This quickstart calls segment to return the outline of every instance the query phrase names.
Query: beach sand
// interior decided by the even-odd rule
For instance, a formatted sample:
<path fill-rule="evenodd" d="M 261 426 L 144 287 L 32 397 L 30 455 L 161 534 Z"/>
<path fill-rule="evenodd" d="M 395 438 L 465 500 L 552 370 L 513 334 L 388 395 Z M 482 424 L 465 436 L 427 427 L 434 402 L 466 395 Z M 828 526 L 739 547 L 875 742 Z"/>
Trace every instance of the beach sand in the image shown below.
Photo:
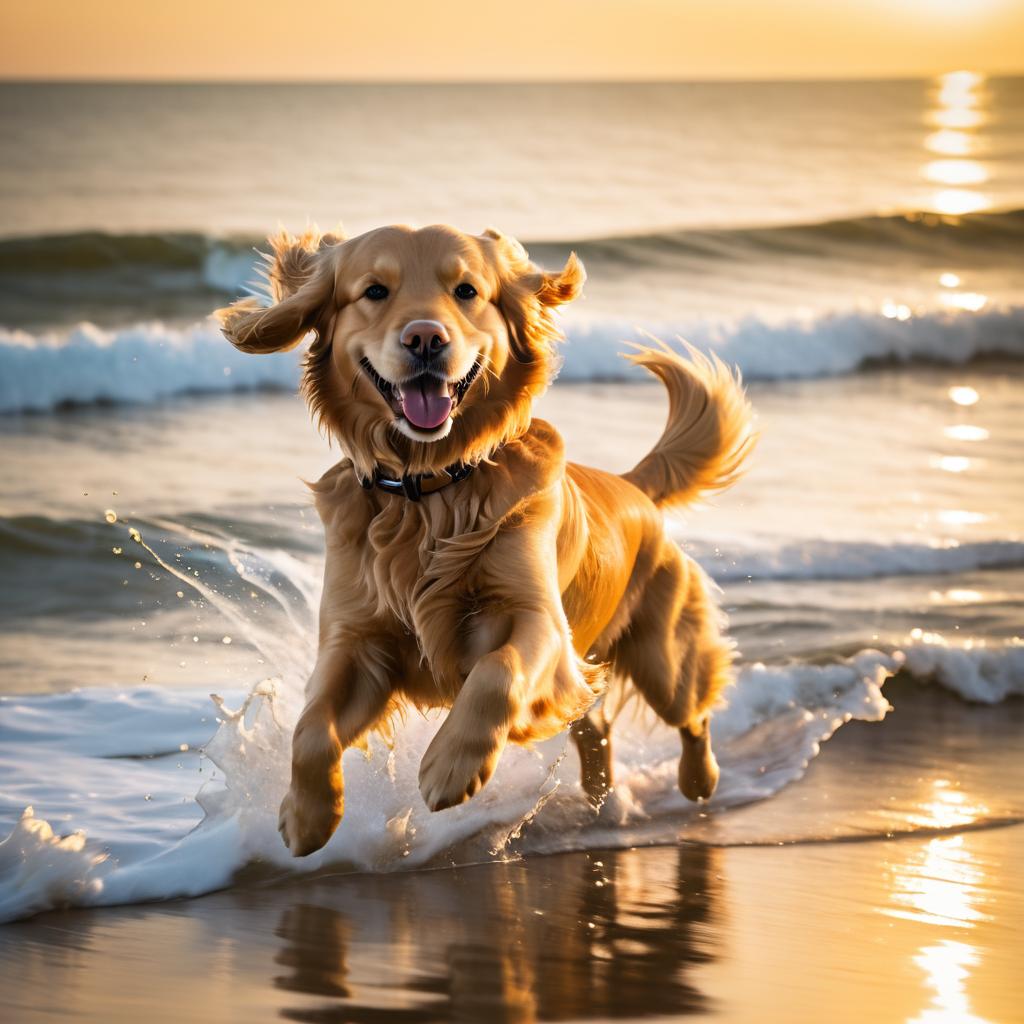
<path fill-rule="evenodd" d="M 769 800 L 709 820 L 707 843 L 584 852 L 441 870 L 370 875 L 323 875 L 298 881 L 252 875 L 230 890 L 196 900 L 101 910 L 56 912 L 0 929 L 0 1017 L 25 1024 L 65 1018 L 84 1021 L 490 1021 L 676 1019 L 694 1013 L 712 1021 L 834 1021 L 1007 1022 L 1023 1019 L 1018 958 L 1024 869 L 1024 701 L 977 708 L 937 689 L 897 678 L 885 691 L 895 708 L 882 727 L 853 722 L 838 733 L 802 781 Z M 836 839 L 827 808 L 835 804 L 848 819 L 853 799 L 880 827 Z M 812 819 L 819 824 L 816 841 L 744 843 L 744 833 L 782 836 Z"/>

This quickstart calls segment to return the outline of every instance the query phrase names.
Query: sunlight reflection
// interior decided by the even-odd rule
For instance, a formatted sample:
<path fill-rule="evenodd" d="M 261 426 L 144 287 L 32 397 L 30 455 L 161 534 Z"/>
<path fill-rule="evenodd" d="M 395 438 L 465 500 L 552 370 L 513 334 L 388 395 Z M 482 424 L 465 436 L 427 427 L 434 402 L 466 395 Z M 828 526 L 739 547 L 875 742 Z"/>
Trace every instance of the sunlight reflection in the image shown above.
<path fill-rule="evenodd" d="M 944 184 L 959 185 L 979 184 L 989 179 L 988 174 L 983 165 L 976 161 L 963 159 L 947 159 L 933 161 L 926 166 L 925 175 L 929 180 Z"/>
<path fill-rule="evenodd" d="M 984 80 L 985 76 L 981 73 L 968 70 L 957 70 L 940 75 L 941 86 L 940 100 L 948 105 L 956 102 L 961 97 L 970 96 L 974 91 Z"/>
<path fill-rule="evenodd" d="M 978 127 L 984 122 L 983 116 L 980 111 L 964 108 L 940 108 L 932 113 L 931 118 L 934 123 L 944 128 L 959 129 L 969 129 Z"/>
<path fill-rule="evenodd" d="M 934 992 L 933 1003 L 907 1024 L 987 1024 L 986 1020 L 971 1013 L 965 984 L 970 975 L 970 968 L 977 964 L 978 956 L 973 947 L 961 942 L 945 940 L 936 945 L 922 948 L 914 958 L 914 962 L 925 972 L 927 983 Z"/>
<path fill-rule="evenodd" d="M 953 456 L 946 455 L 934 457 L 931 461 L 931 465 L 946 472 L 955 473 L 961 473 L 970 468 L 972 460 L 964 456 Z"/>
<path fill-rule="evenodd" d="M 985 80 L 983 75 L 968 71 L 957 71 L 940 76 L 934 94 L 936 105 L 928 114 L 928 120 L 940 129 L 925 138 L 925 148 L 930 152 L 961 159 L 934 159 L 923 167 L 922 174 L 926 180 L 942 185 L 955 186 L 935 192 L 930 199 L 930 210 L 949 216 L 958 216 L 983 210 L 991 205 L 987 196 L 959 186 L 979 185 L 988 180 L 988 172 L 984 165 L 976 160 L 962 159 L 975 150 L 975 139 L 972 132 L 986 122 L 985 109 L 986 95 L 982 88 Z"/>
<path fill-rule="evenodd" d="M 941 300 L 944 305 L 972 312 L 978 312 L 988 303 L 987 295 L 975 292 L 957 292 L 942 295 Z"/>
<path fill-rule="evenodd" d="M 954 386 L 949 388 L 948 394 L 950 399 L 959 406 L 971 406 L 977 403 L 981 397 L 975 388 L 968 386 Z"/>
<path fill-rule="evenodd" d="M 907 305 L 896 303 L 890 300 L 886 300 L 882 306 L 882 312 L 885 317 L 891 319 L 896 319 L 900 321 L 905 321 L 911 318 L 912 314 L 911 310 Z"/>
<path fill-rule="evenodd" d="M 922 854 L 916 855 L 910 862 L 893 867 L 892 900 L 898 905 L 885 911 L 890 916 L 945 927 L 969 928 L 987 917 L 975 906 L 984 877 L 982 872 L 965 852 L 962 834 L 930 840 Z"/>
<path fill-rule="evenodd" d="M 963 834 L 937 836 L 922 847 L 915 846 L 906 861 L 894 861 L 889 865 L 891 896 L 895 905 L 884 910 L 888 915 L 934 925 L 969 928 L 988 917 L 978 906 L 983 901 L 986 881 L 983 868 L 974 860 Z M 939 778 L 932 781 L 930 798 L 923 799 L 908 823 L 920 828 L 949 829 L 968 825 L 987 815 L 988 807 L 975 801 L 948 780 Z"/>
<path fill-rule="evenodd" d="M 939 276 L 939 281 L 942 286 L 948 288 L 955 288 L 959 286 L 961 282 L 960 278 L 957 274 L 950 272 L 944 272 Z"/>
<path fill-rule="evenodd" d="M 950 129 L 942 129 L 929 136 L 925 141 L 926 148 L 932 152 L 949 156 L 967 156 L 971 151 L 972 136 L 967 132 Z"/>
<path fill-rule="evenodd" d="M 930 591 L 930 600 L 935 604 L 972 604 L 980 602 L 984 596 L 979 590 L 955 588 L 944 591 Z"/>
<path fill-rule="evenodd" d="M 979 442 L 987 440 L 990 435 L 987 429 L 973 425 L 961 424 L 959 425 L 952 425 L 944 428 L 943 433 L 949 439 L 968 442 Z"/>
<path fill-rule="evenodd" d="M 962 509 L 944 509 L 939 511 L 937 517 L 940 522 L 948 526 L 958 526 L 977 525 L 985 522 L 990 518 L 985 514 Z"/>
<path fill-rule="evenodd" d="M 931 201 L 931 208 L 936 212 L 952 216 L 957 216 L 977 212 L 986 208 L 991 204 L 988 198 L 978 193 L 963 189 L 950 188 L 939 191 L 933 194 Z"/>

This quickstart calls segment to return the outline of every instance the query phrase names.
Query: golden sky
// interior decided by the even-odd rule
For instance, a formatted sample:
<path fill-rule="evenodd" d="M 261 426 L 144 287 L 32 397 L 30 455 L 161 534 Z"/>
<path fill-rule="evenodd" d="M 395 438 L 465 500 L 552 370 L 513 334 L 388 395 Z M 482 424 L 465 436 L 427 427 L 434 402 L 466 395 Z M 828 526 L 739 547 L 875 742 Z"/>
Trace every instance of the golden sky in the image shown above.
<path fill-rule="evenodd" d="M 957 68 L 1007 74 L 1024 72 L 1024 3 L 1019 0 L 507 0 L 470 3 L 445 0 L 81 0 L 0 0 L 0 78 L 325 80 L 646 79 L 862 77 L 922 76 Z"/>

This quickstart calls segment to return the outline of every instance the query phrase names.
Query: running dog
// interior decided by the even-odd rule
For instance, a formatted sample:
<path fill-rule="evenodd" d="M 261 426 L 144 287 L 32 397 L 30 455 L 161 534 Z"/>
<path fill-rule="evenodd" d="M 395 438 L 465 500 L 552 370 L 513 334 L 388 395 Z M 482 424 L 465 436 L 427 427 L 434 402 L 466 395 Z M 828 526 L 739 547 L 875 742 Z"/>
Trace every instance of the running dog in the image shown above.
<path fill-rule="evenodd" d="M 639 696 L 682 737 L 679 788 L 691 801 L 710 798 L 719 776 L 709 737 L 710 711 L 732 674 L 732 651 L 702 571 L 665 533 L 662 510 L 727 486 L 737 477 L 752 446 L 751 411 L 737 377 L 716 358 L 641 346 L 628 357 L 661 379 L 669 396 L 668 423 L 652 451 L 623 476 L 568 462 L 557 429 L 532 415 L 533 404 L 554 376 L 560 332 L 552 311 L 580 295 L 586 273 L 574 253 L 557 272 L 541 271 L 517 241 L 492 229 L 477 237 L 440 225 L 417 230 L 391 225 L 351 238 L 313 232 L 272 237 L 267 269 L 272 305 L 247 298 L 217 313 L 227 339 L 244 353 L 278 353 L 311 337 L 301 388 L 315 416 L 347 455 L 311 487 L 327 539 L 317 658 L 293 738 L 291 786 L 280 810 L 280 832 L 292 855 L 305 856 L 325 845 L 344 815 L 342 754 L 406 705 L 449 709 L 420 764 L 419 786 L 426 805 L 435 812 L 467 801 L 487 783 L 507 742 L 529 744 L 569 728 L 580 754 L 583 792 L 598 806 L 612 787 L 609 698 L 595 708 L 608 685 Z"/>

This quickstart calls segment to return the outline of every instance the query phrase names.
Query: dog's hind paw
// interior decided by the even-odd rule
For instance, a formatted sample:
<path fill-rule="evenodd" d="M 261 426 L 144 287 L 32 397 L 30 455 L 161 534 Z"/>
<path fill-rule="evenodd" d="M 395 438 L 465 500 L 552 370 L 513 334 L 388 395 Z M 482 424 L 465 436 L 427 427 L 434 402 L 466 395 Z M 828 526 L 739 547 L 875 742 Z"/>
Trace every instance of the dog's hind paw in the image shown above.
<path fill-rule="evenodd" d="M 685 728 L 680 730 L 683 743 L 683 750 L 679 765 L 679 788 L 683 795 L 691 801 L 706 800 L 712 796 L 717 786 L 719 778 L 719 767 L 711 747 L 708 723 L 705 719 L 699 734 L 695 735 Z"/>

